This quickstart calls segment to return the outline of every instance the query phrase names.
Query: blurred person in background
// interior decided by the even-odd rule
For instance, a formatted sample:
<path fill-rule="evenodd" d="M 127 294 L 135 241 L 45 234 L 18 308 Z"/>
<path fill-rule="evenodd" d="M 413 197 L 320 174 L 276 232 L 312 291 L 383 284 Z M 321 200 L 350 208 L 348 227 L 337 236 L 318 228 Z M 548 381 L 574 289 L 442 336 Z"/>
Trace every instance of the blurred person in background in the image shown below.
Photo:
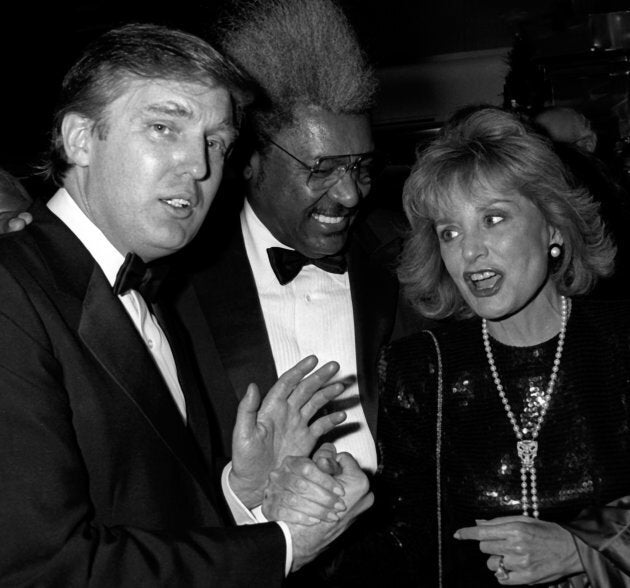
<path fill-rule="evenodd" d="M 626 177 L 615 172 L 615 168 L 599 156 L 597 148 L 598 144 L 598 137 L 589 119 L 576 109 L 568 107 L 552 106 L 545 109 L 533 117 L 533 122 L 553 140 L 556 151 L 568 169 L 571 184 L 577 188 L 581 187 L 586 188 L 601 206 L 600 212 L 617 247 L 614 274 L 599 281 L 591 295 L 601 298 L 624 299 L 628 297 L 626 286 L 630 269 L 630 243 L 627 236 L 627 228 L 630 224 L 630 199 Z"/>
<path fill-rule="evenodd" d="M 569 144 L 584 150 L 589 153 L 594 153 L 596 150 L 598 139 L 597 135 L 593 128 L 589 119 L 583 114 L 577 110 L 569 107 L 552 106 L 544 109 L 534 117 L 534 122 L 546 130 L 548 134 L 554 141 Z"/>
<path fill-rule="evenodd" d="M 6 169 L 0 167 L 0 234 L 24 228 L 32 218 L 30 213 L 26 212 L 32 204 L 32 199 L 24 186 L 17 177 L 16 177 Z"/>

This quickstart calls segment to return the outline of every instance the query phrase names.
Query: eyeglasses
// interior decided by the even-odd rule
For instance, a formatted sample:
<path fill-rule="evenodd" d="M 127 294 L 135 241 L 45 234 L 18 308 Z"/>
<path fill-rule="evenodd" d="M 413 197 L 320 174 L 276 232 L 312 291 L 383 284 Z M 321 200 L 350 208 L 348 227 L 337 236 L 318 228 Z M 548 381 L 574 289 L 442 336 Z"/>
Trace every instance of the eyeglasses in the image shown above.
<path fill-rule="evenodd" d="M 386 164 L 386 159 L 381 153 L 373 152 L 358 154 L 353 154 L 326 156 L 316 159 L 313 165 L 309 165 L 269 138 L 270 143 L 288 155 L 310 172 L 305 184 L 310 188 L 316 190 L 328 189 L 340 181 L 347 172 L 351 172 L 355 181 L 363 187 L 369 187 L 372 181 L 384 168 Z"/>

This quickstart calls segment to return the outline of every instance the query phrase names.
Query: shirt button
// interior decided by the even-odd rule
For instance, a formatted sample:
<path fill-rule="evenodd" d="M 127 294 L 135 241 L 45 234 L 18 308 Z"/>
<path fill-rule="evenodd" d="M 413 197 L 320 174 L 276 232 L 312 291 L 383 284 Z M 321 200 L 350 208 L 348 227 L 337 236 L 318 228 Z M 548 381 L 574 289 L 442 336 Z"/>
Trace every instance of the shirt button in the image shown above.
<path fill-rule="evenodd" d="M 306 294 L 304 298 L 305 298 L 306 302 L 311 302 L 311 296 L 310 294 Z"/>
<path fill-rule="evenodd" d="M 154 344 L 153 340 L 149 339 L 147 339 L 147 344 L 150 349 L 153 349 Z"/>

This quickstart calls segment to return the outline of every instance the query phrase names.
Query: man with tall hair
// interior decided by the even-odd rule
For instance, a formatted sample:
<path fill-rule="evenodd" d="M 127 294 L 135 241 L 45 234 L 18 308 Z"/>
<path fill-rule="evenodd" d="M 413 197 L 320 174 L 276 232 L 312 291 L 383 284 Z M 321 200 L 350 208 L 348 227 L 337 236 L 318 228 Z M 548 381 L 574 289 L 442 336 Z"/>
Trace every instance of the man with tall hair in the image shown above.
<path fill-rule="evenodd" d="M 129 25 L 107 32 L 92 43 L 65 76 L 53 130 L 48 175 L 61 187 L 47 203 L 37 202 L 32 210 L 34 221 L 27 229 L 0 238 L 0 467 L 0 584 L 15 586 L 280 586 L 289 568 L 295 570 L 321 552 L 371 501 L 366 477 L 349 455 L 337 456 L 342 475 L 320 478 L 337 502 L 342 494 L 345 510 L 327 522 L 300 526 L 290 515 L 285 522 L 234 526 L 220 490 L 241 515 L 259 504 L 269 474 L 282 469 L 284 456 L 308 454 L 318 437 L 343 419 L 339 413 L 313 418 L 322 405 L 342 391 L 343 385 L 328 383 L 339 367 L 331 361 L 312 373 L 317 359 L 309 356 L 284 373 L 261 402 L 257 387 L 250 386 L 238 408 L 230 468 L 224 470 L 223 487 L 216 476 L 209 418 L 177 338 L 177 325 L 164 310 L 159 291 L 160 259 L 182 249 L 198 231 L 221 180 L 224 160 L 236 136 L 235 119 L 244 101 L 243 76 L 233 64 L 200 39 L 183 32 L 152 25 Z M 270 498 L 262 506 L 266 515 L 279 512 Z"/>
<path fill-rule="evenodd" d="M 346 389 L 341 400 L 349 418 L 330 435 L 338 449 L 351 452 L 365 471 L 374 472 L 378 464 L 374 440 L 377 406 L 375 363 L 377 350 L 391 335 L 397 308 L 398 287 L 391 265 L 392 242 L 382 243 L 382 219 L 359 218 L 381 162 L 372 137 L 369 115 L 377 88 L 377 79 L 344 12 L 334 0 L 271 0 L 263 3 L 250 0 L 232 3 L 214 30 L 217 44 L 260 84 L 264 98 L 249 108 L 234 160 L 241 162 L 243 182 L 227 184 L 214 206 L 233 210 L 229 221 L 226 214 L 216 215 L 205 224 L 190 256 L 191 284 L 180 296 L 179 307 L 196 352 L 203 375 L 205 354 L 216 347 L 226 374 L 224 396 L 214 393 L 210 399 L 222 429 L 224 449 L 229 452 L 231 428 L 237 403 L 252 376 L 266 386 L 307 351 L 340 362 L 340 377 L 353 376 L 357 381 Z M 236 188 L 244 193 L 244 201 L 237 198 Z M 206 382 L 215 375 L 207 371 Z"/>
<path fill-rule="evenodd" d="M 378 350 L 392 335 L 398 311 L 398 286 L 393 269 L 398 235 L 381 217 L 364 216 L 365 203 L 381 164 L 371 132 L 370 113 L 377 89 L 377 78 L 343 9 L 333 0 L 298 1 L 294 0 L 247 0 L 230 4 L 213 31 L 216 44 L 258 82 L 263 98 L 249 108 L 233 161 L 241 166 L 243 183 L 234 180 L 223 187 L 223 193 L 214 206 L 228 212 L 212 215 L 187 256 L 189 277 L 178 299 L 178 310 L 186 326 L 207 388 L 216 383 L 208 400 L 223 435 L 221 443 L 227 455 L 238 402 L 251 379 L 267 386 L 306 352 L 341 363 L 339 377 L 353 380 L 338 401 L 349 416 L 328 437 L 340 451 L 350 452 L 367 473 L 375 473 L 378 461 L 376 447 L 377 390 L 376 363 Z M 224 376 L 222 392 L 217 388 L 217 366 L 208 364 L 207 357 L 218 352 Z M 314 585 L 322 580 L 315 574 Z"/>

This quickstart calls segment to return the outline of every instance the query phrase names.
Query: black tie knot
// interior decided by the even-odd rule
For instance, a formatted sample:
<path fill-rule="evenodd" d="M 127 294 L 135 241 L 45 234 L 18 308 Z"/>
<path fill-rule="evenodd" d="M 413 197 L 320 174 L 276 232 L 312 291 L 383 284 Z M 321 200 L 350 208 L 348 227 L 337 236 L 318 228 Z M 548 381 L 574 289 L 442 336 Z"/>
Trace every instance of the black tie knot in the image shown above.
<path fill-rule="evenodd" d="M 115 295 L 122 295 L 132 289 L 138 291 L 147 303 L 151 303 L 155 301 L 161 284 L 166 276 L 169 268 L 167 264 L 163 262 L 152 262 L 148 264 L 143 261 L 139 256 L 133 253 L 128 253 L 123 263 L 118 272 L 113 288 Z"/>
<path fill-rule="evenodd" d="M 292 281 L 299 273 L 304 266 L 311 264 L 330 273 L 342 274 L 346 272 L 347 268 L 345 257 L 343 254 L 339 254 L 327 256 L 320 258 L 310 258 L 294 250 L 278 247 L 267 248 L 267 252 L 271 266 L 280 284 L 285 285 Z"/>

